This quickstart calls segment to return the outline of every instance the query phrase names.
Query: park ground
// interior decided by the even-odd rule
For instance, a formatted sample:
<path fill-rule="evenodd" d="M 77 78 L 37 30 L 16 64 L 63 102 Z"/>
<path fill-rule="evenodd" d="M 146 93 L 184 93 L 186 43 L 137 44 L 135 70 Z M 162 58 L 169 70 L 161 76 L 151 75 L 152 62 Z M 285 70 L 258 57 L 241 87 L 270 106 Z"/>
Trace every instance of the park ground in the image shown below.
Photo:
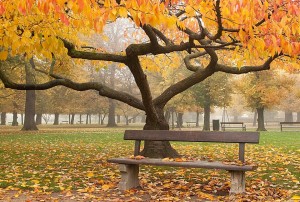
<path fill-rule="evenodd" d="M 246 193 L 242 195 L 228 196 L 229 185 L 229 174 L 225 171 L 202 169 L 187 169 L 164 167 L 142 166 L 140 174 L 141 187 L 123 192 L 117 188 L 120 177 L 117 165 L 107 163 L 107 159 L 112 157 L 129 156 L 133 154 L 133 142 L 122 140 L 125 127 L 120 127 L 112 129 L 106 128 L 61 125 L 57 127 L 49 126 L 41 126 L 38 132 L 22 132 L 19 127 L 4 126 L 0 128 L 0 201 L 138 201 L 296 201 L 300 194 L 300 132 L 280 132 L 276 130 L 261 133 L 259 145 L 246 145 L 246 161 L 250 164 L 258 164 L 258 170 L 246 173 Z M 185 158 L 229 161 L 236 159 L 238 146 L 234 144 L 190 143 L 174 143 L 172 144 Z M 140 129 L 137 125 L 134 129 Z"/>

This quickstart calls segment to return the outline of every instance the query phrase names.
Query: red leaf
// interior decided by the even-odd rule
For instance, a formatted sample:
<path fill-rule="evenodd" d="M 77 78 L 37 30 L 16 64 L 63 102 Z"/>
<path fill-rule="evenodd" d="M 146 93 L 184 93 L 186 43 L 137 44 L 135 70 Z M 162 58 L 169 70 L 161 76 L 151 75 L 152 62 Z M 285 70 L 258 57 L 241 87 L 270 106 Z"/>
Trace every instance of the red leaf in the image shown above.
<path fill-rule="evenodd" d="M 4 9 L 3 3 L 0 2 L 0 15 L 2 15 L 5 11 L 5 7 Z"/>
<path fill-rule="evenodd" d="M 70 23 L 67 17 L 64 13 L 61 13 L 60 15 L 60 19 L 64 24 L 69 25 Z"/>
<path fill-rule="evenodd" d="M 79 9 L 80 13 L 84 8 L 84 1 L 82 0 L 78 0 Z"/>

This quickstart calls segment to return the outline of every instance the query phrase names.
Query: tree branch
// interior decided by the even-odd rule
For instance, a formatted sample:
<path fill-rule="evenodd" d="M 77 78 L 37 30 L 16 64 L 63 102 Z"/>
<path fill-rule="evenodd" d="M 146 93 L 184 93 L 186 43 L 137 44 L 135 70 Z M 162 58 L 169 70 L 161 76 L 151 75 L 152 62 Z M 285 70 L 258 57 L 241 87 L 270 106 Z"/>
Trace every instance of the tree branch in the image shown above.
<path fill-rule="evenodd" d="M 56 86 L 64 86 L 77 91 L 95 90 L 99 92 L 99 95 L 118 100 L 138 109 L 145 111 L 145 109 L 142 102 L 138 99 L 129 94 L 122 92 L 117 91 L 110 88 L 102 84 L 97 82 L 93 82 L 79 83 L 71 81 L 72 80 L 62 78 L 49 81 L 42 84 L 19 84 L 12 81 L 6 76 L 4 71 L 0 68 L 0 78 L 6 88 L 9 88 L 19 90 L 44 90 L 52 88 Z"/>
<path fill-rule="evenodd" d="M 119 55 L 106 53 L 100 53 L 92 52 L 80 51 L 76 50 L 74 44 L 71 43 L 64 39 L 60 39 L 63 41 L 65 48 L 67 48 L 68 52 L 68 55 L 72 58 L 76 58 L 92 60 L 98 60 L 115 62 L 122 63 L 126 63 L 128 57 Z"/>
<path fill-rule="evenodd" d="M 282 54 L 277 54 L 272 57 L 268 58 L 262 65 L 254 66 L 247 66 L 237 67 L 229 66 L 221 64 L 217 64 L 215 68 L 217 72 L 218 71 L 219 71 L 232 74 L 242 74 L 251 72 L 255 72 L 259 71 L 266 70 L 270 69 L 270 65 L 272 62 L 273 61 L 281 55 Z"/>
<path fill-rule="evenodd" d="M 157 46 L 159 45 L 158 42 L 157 38 L 155 33 L 150 25 L 146 25 L 146 24 L 142 26 L 142 28 L 145 32 L 148 37 L 149 37 L 150 41 L 153 46 Z"/>
<path fill-rule="evenodd" d="M 187 55 L 184 59 L 184 62 L 188 70 L 195 72 L 199 70 L 200 67 L 195 65 L 192 65 L 190 61 L 195 58 L 203 56 L 207 54 L 208 53 L 204 51 L 202 52 L 198 52 Z"/>

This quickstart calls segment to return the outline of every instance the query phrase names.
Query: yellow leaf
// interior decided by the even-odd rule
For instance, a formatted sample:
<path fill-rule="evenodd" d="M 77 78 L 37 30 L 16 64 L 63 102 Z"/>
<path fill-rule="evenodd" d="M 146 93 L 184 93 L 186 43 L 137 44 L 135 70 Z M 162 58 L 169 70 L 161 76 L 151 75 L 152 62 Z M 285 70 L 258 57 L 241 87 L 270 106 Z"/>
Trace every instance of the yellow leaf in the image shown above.
<path fill-rule="evenodd" d="M 107 190 L 110 188 L 110 185 L 107 184 L 102 186 L 102 190 L 106 191 Z"/>
<path fill-rule="evenodd" d="M 185 9 L 187 16 L 192 16 L 194 12 L 194 10 L 192 6 L 188 5 L 188 7 L 187 5 Z"/>
<path fill-rule="evenodd" d="M 119 9 L 119 13 L 120 17 L 122 17 L 126 18 L 127 16 L 127 9 L 123 7 L 122 7 L 120 8 Z"/>
<path fill-rule="evenodd" d="M 87 172 L 87 177 L 90 178 L 94 176 L 94 173 L 92 171 L 88 171 L 90 172 Z"/>
<path fill-rule="evenodd" d="M 39 180 L 31 180 L 33 183 L 38 184 L 39 182 Z"/>
<path fill-rule="evenodd" d="M 0 60 L 6 60 L 8 56 L 8 52 L 6 51 L 1 51 L 0 54 Z"/>
<path fill-rule="evenodd" d="M 300 196 L 296 195 L 295 195 L 290 199 L 295 200 L 300 200 Z"/>

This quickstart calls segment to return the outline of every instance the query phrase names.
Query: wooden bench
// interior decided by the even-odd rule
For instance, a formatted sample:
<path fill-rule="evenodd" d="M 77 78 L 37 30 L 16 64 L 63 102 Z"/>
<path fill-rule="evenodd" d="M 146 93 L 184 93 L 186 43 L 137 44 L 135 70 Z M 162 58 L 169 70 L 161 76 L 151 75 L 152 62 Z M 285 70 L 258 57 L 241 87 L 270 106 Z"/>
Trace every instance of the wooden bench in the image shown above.
<path fill-rule="evenodd" d="M 280 122 L 280 127 L 282 132 L 283 130 L 283 128 L 300 128 L 300 122 Z"/>
<path fill-rule="evenodd" d="M 121 174 L 121 180 L 119 184 L 119 190 L 125 190 L 139 186 L 138 174 L 139 172 L 139 164 L 147 165 L 164 166 L 195 168 L 218 169 L 226 170 L 230 172 L 231 176 L 231 185 L 230 194 L 245 192 L 245 171 L 250 171 L 255 170 L 258 166 L 238 164 L 229 164 L 217 161 L 203 161 L 203 160 L 179 162 L 175 161 L 164 161 L 163 159 L 145 158 L 140 160 L 127 157 L 128 158 L 116 158 L 108 159 L 108 162 L 113 163 L 118 163 Z M 124 136 L 124 140 L 135 140 L 134 156 L 140 155 L 140 147 L 141 141 L 149 140 L 154 141 L 172 141 L 195 142 L 205 142 L 228 143 L 239 143 L 239 151 L 238 153 L 240 162 L 245 162 L 244 152 L 245 154 L 245 143 L 250 143 L 255 144 L 259 143 L 259 132 L 220 132 L 198 131 L 181 131 L 151 130 L 126 130 Z"/>
<path fill-rule="evenodd" d="M 243 122 L 222 122 L 220 123 L 221 125 L 221 130 L 224 131 L 225 131 L 226 128 L 239 128 L 243 130 L 241 131 L 246 131 L 246 124 L 245 126 Z"/>

